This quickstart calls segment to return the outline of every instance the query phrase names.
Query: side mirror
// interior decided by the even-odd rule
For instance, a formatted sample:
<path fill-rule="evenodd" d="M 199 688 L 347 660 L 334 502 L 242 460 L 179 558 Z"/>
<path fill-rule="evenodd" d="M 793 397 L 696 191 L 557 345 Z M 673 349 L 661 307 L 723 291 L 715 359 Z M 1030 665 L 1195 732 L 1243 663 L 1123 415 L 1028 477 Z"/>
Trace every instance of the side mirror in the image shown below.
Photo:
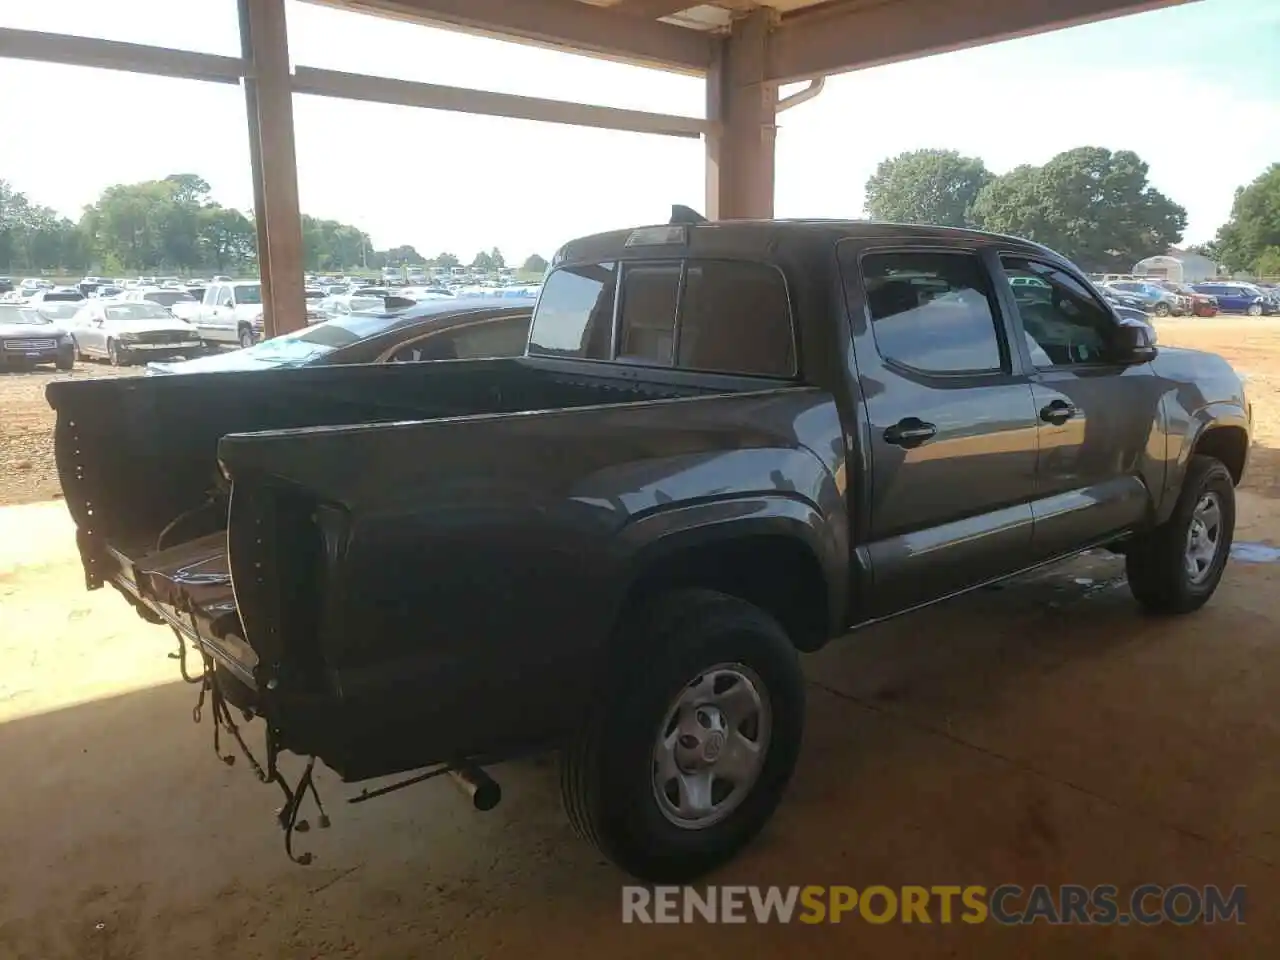
<path fill-rule="evenodd" d="M 1121 320 L 1117 327 L 1114 348 L 1115 360 L 1123 364 L 1134 365 L 1148 362 L 1156 357 L 1158 336 L 1155 329 L 1152 325 L 1135 320 Z"/>

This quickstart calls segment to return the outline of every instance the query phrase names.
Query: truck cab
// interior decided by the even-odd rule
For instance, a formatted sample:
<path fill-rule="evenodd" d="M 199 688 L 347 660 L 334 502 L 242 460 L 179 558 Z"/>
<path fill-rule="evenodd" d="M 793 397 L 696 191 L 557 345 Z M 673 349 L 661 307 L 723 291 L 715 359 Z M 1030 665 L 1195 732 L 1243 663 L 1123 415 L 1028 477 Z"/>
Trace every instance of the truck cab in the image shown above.
<path fill-rule="evenodd" d="M 257 281 L 222 281 L 212 283 L 206 288 L 200 308 L 194 321 L 202 341 L 208 346 L 235 345 L 248 348 L 262 338 L 264 313 L 261 283 Z"/>

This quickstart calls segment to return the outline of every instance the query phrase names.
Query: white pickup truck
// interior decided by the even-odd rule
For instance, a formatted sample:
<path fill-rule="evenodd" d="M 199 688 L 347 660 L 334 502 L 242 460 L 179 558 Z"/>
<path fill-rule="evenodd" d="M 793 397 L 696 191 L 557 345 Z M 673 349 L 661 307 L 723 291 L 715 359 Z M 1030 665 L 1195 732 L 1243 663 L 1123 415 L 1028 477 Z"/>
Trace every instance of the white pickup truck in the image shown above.
<path fill-rule="evenodd" d="M 211 283 L 205 292 L 203 300 L 194 321 L 202 341 L 209 346 L 234 344 L 244 347 L 252 346 L 261 339 L 263 331 L 263 305 L 261 284 L 257 281 L 229 281 Z"/>

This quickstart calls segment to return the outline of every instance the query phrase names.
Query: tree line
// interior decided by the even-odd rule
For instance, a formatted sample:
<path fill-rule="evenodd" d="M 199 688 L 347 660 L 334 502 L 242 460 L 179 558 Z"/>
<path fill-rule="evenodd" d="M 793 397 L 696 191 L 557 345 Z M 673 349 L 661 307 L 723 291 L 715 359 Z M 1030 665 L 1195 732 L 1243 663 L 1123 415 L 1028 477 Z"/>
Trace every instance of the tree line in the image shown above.
<path fill-rule="evenodd" d="M 872 219 L 967 227 L 1023 237 L 1047 245 L 1090 272 L 1126 272 L 1145 257 L 1163 254 L 1182 240 L 1187 220 L 1185 209 L 1148 183 L 1148 165 L 1135 152 L 1085 146 L 1059 153 L 1042 166 L 1021 165 L 999 176 L 991 172 L 981 159 L 942 149 L 917 149 L 882 161 L 866 184 L 865 210 Z M 1276 164 L 1249 186 L 1238 189 L 1230 219 L 1220 230 L 1216 240 L 1197 249 L 1229 269 L 1261 276 L 1280 274 L 1280 164 Z"/>
<path fill-rule="evenodd" d="M 78 223 L 34 202 L 0 178 L 0 269 L 10 272 L 51 270 L 78 273 L 92 270 L 106 275 L 137 273 L 255 273 L 257 269 L 257 229 L 252 214 L 214 202 L 209 184 L 196 174 L 180 173 L 162 179 L 108 186 L 95 203 L 85 207 Z M 462 267 L 461 258 L 447 251 L 432 257 L 423 256 L 411 244 L 376 250 L 367 233 L 352 225 L 302 214 L 304 268 L 310 272 L 342 272 L 389 267 Z M 469 266 L 487 272 L 508 266 L 502 252 L 496 247 L 473 256 Z M 521 264 L 524 271 L 541 273 L 547 262 L 535 254 Z"/>

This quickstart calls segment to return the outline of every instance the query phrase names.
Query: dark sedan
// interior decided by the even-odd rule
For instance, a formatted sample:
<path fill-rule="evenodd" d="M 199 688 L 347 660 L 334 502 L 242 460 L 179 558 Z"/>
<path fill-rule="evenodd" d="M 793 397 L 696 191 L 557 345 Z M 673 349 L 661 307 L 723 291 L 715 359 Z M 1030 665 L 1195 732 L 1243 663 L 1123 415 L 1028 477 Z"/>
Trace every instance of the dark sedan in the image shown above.
<path fill-rule="evenodd" d="M 243 370 L 262 370 L 325 364 L 361 364 L 518 356 L 524 354 L 533 305 L 496 305 L 491 302 L 472 302 L 460 307 L 457 300 L 426 301 L 397 309 L 359 312 L 309 326 L 233 352 L 217 354 L 182 362 L 148 364 L 148 375 Z"/>
<path fill-rule="evenodd" d="M 61 370 L 71 370 L 74 365 L 74 349 L 72 341 L 66 330 L 55 322 L 53 318 L 45 315 L 55 304 L 48 304 L 45 311 L 19 304 L 0 303 L 0 368 L 13 368 L 26 369 L 37 364 L 53 363 Z"/>

